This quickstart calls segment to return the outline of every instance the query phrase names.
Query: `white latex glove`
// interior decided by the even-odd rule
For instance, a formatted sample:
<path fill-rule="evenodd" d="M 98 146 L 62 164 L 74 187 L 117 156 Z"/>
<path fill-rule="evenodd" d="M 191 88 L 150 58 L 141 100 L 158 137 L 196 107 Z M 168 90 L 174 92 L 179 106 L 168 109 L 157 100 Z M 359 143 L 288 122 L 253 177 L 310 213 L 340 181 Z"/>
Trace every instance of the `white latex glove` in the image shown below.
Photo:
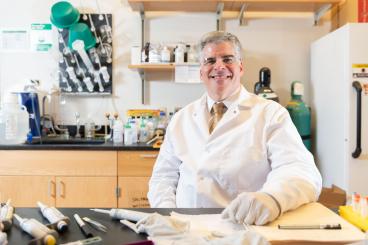
<path fill-rule="evenodd" d="M 161 215 L 157 213 L 153 213 L 147 217 L 140 220 L 136 225 L 138 232 L 142 233 L 146 233 L 150 236 L 167 236 L 180 234 L 185 232 L 189 230 L 190 224 L 189 222 L 183 221 L 177 218 L 165 216 Z"/>
<path fill-rule="evenodd" d="M 209 245 L 270 245 L 270 244 L 265 237 L 264 237 L 259 233 L 255 231 L 240 231 L 222 238 L 209 241 Z"/>
<path fill-rule="evenodd" d="M 238 195 L 225 209 L 222 213 L 222 218 L 229 219 L 234 222 L 239 224 L 245 223 L 251 225 L 253 224 L 258 225 L 262 225 L 272 221 L 278 217 L 280 211 L 278 205 L 275 200 L 266 193 L 258 192 L 245 192 Z"/>
<path fill-rule="evenodd" d="M 8 243 L 7 238 L 7 234 L 3 232 L 0 231 L 0 245 L 7 245 Z"/>

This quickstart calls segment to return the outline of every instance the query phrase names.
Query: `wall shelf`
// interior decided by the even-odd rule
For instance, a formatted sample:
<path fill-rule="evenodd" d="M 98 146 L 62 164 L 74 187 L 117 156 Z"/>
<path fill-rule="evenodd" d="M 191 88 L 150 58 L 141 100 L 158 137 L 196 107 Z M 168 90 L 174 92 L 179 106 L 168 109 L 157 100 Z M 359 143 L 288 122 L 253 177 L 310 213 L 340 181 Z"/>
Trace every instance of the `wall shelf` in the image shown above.
<path fill-rule="evenodd" d="M 141 64 L 132 64 L 128 65 L 128 68 L 131 69 L 135 69 L 147 71 L 157 71 L 164 70 L 162 71 L 174 70 L 176 66 L 199 66 L 199 63 L 184 63 L 180 64 L 170 63 L 143 63 Z"/>
<path fill-rule="evenodd" d="M 147 64 L 134 64 L 128 65 L 128 68 L 133 69 L 148 70 L 153 70 L 157 71 L 162 70 L 172 70 L 175 68 L 175 64 L 173 63 L 162 64 L 160 63 L 156 64 L 151 63 Z"/>
<path fill-rule="evenodd" d="M 134 11 L 175 11 L 198 12 L 216 12 L 218 4 L 223 3 L 223 11 L 240 11 L 243 4 L 248 4 L 247 11 L 259 11 L 276 12 L 280 11 L 285 12 L 318 12 L 324 5 L 329 4 L 335 5 L 341 2 L 341 0 L 223 0 L 219 1 L 215 0 L 127 0 Z"/>

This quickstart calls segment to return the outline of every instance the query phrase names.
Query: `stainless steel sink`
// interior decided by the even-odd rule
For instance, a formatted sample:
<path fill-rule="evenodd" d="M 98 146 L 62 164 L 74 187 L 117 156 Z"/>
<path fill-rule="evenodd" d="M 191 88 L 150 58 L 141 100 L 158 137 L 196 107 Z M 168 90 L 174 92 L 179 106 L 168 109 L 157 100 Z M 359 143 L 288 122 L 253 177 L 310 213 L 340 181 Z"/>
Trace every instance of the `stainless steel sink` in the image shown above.
<path fill-rule="evenodd" d="M 28 144 L 73 144 L 78 145 L 83 144 L 83 145 L 87 144 L 91 144 L 93 145 L 97 144 L 101 144 L 105 143 L 105 140 L 102 138 L 95 139 L 75 138 L 71 138 L 67 139 L 59 137 L 45 137 L 47 138 L 38 139 L 40 138 L 33 139 L 31 143 L 28 142 Z"/>

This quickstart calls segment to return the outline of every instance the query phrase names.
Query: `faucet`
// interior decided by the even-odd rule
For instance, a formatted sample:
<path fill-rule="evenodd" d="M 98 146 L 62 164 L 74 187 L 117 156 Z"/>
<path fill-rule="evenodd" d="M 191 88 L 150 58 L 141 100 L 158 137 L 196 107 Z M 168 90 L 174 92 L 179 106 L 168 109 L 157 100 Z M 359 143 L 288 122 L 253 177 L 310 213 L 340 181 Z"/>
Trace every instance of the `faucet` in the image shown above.
<path fill-rule="evenodd" d="M 76 122 L 76 133 L 75 137 L 77 138 L 81 138 L 80 131 L 80 116 L 79 112 L 75 112 Z"/>
<path fill-rule="evenodd" d="M 48 95 L 44 95 L 46 96 L 43 96 L 42 101 L 42 128 L 41 133 L 42 131 L 42 136 L 47 136 L 47 130 L 45 126 L 46 113 L 45 112 L 45 104 L 46 100 L 49 100 L 49 96 Z"/>

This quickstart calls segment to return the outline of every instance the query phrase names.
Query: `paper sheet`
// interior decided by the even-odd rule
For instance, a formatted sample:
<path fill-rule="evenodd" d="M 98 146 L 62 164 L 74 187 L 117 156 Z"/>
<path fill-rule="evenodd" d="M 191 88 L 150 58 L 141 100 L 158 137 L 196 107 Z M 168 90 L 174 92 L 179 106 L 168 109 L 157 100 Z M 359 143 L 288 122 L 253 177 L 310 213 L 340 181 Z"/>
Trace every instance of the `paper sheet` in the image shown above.
<path fill-rule="evenodd" d="M 310 244 L 323 243 L 341 244 L 364 240 L 365 234 L 358 229 L 330 210 L 319 203 L 309 203 L 293 211 L 288 212 L 282 215 L 280 218 L 266 226 L 250 226 L 250 227 L 263 235 L 273 244 L 296 244 L 296 241 L 308 241 L 313 242 Z M 240 225 L 236 225 L 221 219 L 220 214 L 188 215 L 174 213 L 171 215 L 190 220 L 191 224 L 191 231 L 204 235 L 212 232 L 213 231 L 220 231 L 225 234 L 230 234 L 235 231 L 241 229 L 245 229 Z M 339 223 L 343 226 L 341 230 L 282 230 L 278 229 L 278 224 L 324 224 L 326 223 Z"/>
<path fill-rule="evenodd" d="M 187 64 L 183 63 L 185 64 L 176 64 L 175 67 L 175 82 L 178 83 L 201 83 L 200 76 L 200 69 L 198 64 Z"/>

